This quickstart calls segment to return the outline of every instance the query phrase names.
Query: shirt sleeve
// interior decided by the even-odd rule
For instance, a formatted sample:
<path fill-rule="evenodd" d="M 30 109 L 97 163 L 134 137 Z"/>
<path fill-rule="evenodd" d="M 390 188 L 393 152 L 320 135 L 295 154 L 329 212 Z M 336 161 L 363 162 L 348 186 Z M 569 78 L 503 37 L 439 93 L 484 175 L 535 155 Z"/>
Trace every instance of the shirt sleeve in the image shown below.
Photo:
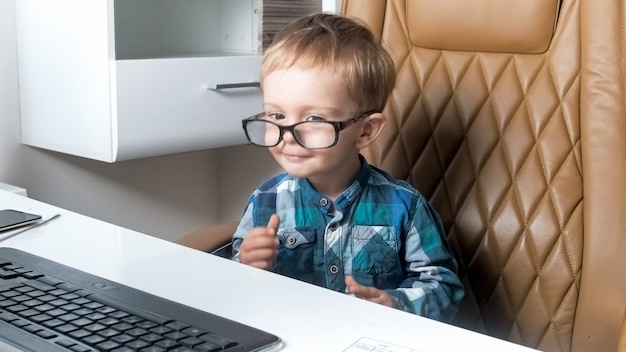
<path fill-rule="evenodd" d="M 253 215 L 254 209 L 254 204 L 252 197 L 248 202 L 246 208 L 232 239 L 232 260 L 240 263 L 240 247 L 243 240 L 248 231 L 254 227 Z"/>
<path fill-rule="evenodd" d="M 441 321 L 450 321 L 456 313 L 459 303 L 464 295 L 464 288 L 457 274 L 457 264 L 449 248 L 439 216 L 423 197 L 419 197 L 408 223 L 404 240 L 404 254 L 406 278 L 402 281 L 397 289 L 386 291 L 394 300 L 399 309 Z"/>

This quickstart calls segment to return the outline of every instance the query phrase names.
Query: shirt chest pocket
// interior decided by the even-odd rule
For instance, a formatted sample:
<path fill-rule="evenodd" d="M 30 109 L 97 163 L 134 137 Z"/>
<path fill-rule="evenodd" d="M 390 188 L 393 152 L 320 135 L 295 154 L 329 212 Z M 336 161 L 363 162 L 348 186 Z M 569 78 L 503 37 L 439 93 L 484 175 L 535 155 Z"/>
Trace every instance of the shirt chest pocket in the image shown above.
<path fill-rule="evenodd" d="M 352 230 L 351 238 L 352 256 L 353 254 L 352 268 L 353 272 L 357 273 L 359 272 L 373 275 L 392 272 L 398 270 L 400 266 L 400 259 L 398 253 L 398 246 L 395 227 L 377 226 L 354 226 Z"/>
<path fill-rule="evenodd" d="M 288 229 L 280 229 L 277 234 L 280 244 L 278 251 L 277 265 L 274 271 L 283 275 L 311 282 L 314 269 L 314 253 L 316 233 L 315 228 L 305 227 L 299 227 Z"/>

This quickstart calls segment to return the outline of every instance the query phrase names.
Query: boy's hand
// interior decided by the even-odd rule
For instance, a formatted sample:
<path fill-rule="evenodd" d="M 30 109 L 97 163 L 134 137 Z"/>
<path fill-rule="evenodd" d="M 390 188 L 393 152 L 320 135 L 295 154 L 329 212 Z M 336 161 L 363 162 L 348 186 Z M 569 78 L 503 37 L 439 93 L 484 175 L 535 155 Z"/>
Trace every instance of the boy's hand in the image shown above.
<path fill-rule="evenodd" d="M 376 303 L 393 308 L 396 308 L 395 302 L 385 291 L 374 288 L 376 287 L 363 286 L 357 283 L 352 276 L 347 276 L 345 279 L 345 283 L 349 291 L 357 297 L 372 302 Z"/>
<path fill-rule="evenodd" d="M 280 221 L 279 215 L 273 214 L 270 219 L 266 227 L 257 227 L 250 230 L 246 235 L 241 244 L 240 251 L 240 262 L 252 266 L 266 270 L 270 270 L 275 261 L 278 253 L 279 240 L 275 237 Z"/>

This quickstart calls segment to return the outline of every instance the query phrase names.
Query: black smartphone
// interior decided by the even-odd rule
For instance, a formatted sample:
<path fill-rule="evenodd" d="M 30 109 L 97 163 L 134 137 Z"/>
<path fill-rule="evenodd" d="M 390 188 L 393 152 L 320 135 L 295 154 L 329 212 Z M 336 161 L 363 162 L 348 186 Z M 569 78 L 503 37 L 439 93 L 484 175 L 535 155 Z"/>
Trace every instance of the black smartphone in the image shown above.
<path fill-rule="evenodd" d="M 7 209 L 3 210 L 0 210 L 0 232 L 22 226 L 28 225 L 38 221 L 42 218 L 40 215 L 25 212 L 11 209 Z"/>

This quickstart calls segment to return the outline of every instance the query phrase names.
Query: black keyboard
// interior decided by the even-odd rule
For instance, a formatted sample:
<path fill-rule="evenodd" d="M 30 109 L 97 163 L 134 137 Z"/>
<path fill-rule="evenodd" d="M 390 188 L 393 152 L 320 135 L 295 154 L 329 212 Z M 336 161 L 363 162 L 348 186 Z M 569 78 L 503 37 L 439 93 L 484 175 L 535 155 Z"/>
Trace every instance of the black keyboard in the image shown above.
<path fill-rule="evenodd" d="M 98 351 L 124 352 L 131 351 L 151 352 L 164 351 L 255 351 L 278 346 L 280 342 L 278 337 L 243 324 L 161 298 L 13 248 L 0 248 L 0 339 L 21 350 L 38 352 L 71 351 L 79 352 Z"/>

